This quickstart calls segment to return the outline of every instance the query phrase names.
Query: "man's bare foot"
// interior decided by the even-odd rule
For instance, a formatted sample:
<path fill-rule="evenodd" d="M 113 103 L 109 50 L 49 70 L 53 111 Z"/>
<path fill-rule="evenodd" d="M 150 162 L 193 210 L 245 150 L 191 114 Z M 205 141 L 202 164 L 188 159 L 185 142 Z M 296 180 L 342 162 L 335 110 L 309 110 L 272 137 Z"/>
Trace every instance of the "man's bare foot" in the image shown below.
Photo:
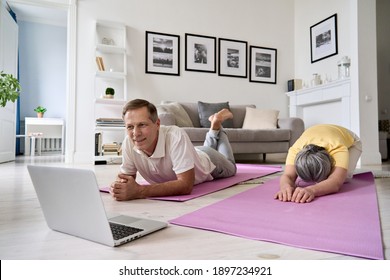
<path fill-rule="evenodd" d="M 211 122 L 211 129 L 215 130 L 219 130 L 221 127 L 222 122 L 223 122 L 228 119 L 232 119 L 233 118 L 233 114 L 227 109 L 223 109 L 218 112 L 214 114 L 209 117 L 209 121 Z"/>

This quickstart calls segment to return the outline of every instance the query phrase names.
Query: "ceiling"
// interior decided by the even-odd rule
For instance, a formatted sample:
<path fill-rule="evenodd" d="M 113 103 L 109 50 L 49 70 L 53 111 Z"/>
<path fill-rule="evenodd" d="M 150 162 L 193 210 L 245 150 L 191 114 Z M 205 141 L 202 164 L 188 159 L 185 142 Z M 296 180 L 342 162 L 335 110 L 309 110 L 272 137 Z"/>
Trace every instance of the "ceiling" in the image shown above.
<path fill-rule="evenodd" d="M 22 3 L 17 1 L 8 0 L 10 1 L 6 1 L 16 15 L 18 21 L 27 21 L 55 25 L 63 26 L 67 27 L 67 11 L 61 8 L 45 7 L 26 3 Z"/>

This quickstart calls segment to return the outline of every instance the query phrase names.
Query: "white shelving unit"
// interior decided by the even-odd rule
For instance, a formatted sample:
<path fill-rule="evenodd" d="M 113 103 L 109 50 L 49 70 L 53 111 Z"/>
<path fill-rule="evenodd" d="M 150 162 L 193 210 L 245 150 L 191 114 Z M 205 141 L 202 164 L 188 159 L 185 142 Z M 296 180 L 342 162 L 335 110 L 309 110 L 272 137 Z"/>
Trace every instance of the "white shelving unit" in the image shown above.
<path fill-rule="evenodd" d="M 128 99 L 127 92 L 127 65 L 126 26 L 122 23 L 103 21 L 97 21 L 95 30 L 96 34 L 95 51 L 95 56 L 102 58 L 104 69 L 101 69 L 96 61 L 96 70 L 94 82 L 95 119 L 120 119 L 123 106 Z M 99 147 L 103 144 L 113 143 L 114 142 L 121 143 L 125 135 L 125 131 L 124 127 L 101 125 L 95 124 L 95 163 L 100 162 L 118 162 L 122 156 L 114 155 L 103 155 L 100 151 Z M 113 88 L 115 92 L 113 99 L 104 98 L 105 94 L 106 88 Z M 99 132 L 101 136 L 101 141 L 97 142 L 96 136 Z"/>

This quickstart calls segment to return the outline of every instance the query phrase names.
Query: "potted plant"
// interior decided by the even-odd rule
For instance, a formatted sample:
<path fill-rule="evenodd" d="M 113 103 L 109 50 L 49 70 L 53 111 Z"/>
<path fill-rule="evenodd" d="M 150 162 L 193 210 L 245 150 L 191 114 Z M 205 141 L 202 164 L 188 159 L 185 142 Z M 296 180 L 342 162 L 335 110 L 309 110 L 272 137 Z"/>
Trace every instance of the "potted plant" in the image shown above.
<path fill-rule="evenodd" d="M 39 106 L 35 108 L 34 111 L 37 112 L 37 116 L 38 118 L 42 118 L 44 114 L 47 110 L 47 109 L 41 106 Z"/>
<path fill-rule="evenodd" d="M 1 107 L 5 107 L 7 102 L 9 101 L 14 102 L 16 101 L 19 95 L 20 88 L 20 84 L 18 80 L 14 78 L 12 74 L 7 74 L 2 71 L 0 73 L 0 105 Z"/>
<path fill-rule="evenodd" d="M 113 88 L 110 87 L 106 88 L 105 93 L 104 99 L 105 98 L 112 99 L 114 98 L 115 90 Z"/>

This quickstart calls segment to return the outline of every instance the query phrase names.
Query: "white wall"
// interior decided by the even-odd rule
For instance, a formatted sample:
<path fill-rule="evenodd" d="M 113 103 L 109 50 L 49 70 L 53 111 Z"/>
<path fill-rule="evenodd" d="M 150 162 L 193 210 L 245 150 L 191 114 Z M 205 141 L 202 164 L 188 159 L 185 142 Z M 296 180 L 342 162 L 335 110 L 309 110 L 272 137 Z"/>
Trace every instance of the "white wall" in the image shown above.
<path fill-rule="evenodd" d="M 309 84 L 313 73 L 319 73 L 323 79 L 327 75 L 333 80 L 338 79 L 337 61 L 343 56 L 351 56 L 350 45 L 350 13 L 349 0 L 331 0 L 327 1 L 315 0 L 295 0 L 295 73 L 295 77 L 304 80 L 306 84 Z M 337 14 L 338 50 L 338 54 L 333 56 L 311 64 L 310 33 L 310 27 L 334 14 Z"/>
<path fill-rule="evenodd" d="M 22 89 L 21 93 L 20 114 L 20 119 L 23 121 L 25 117 L 37 117 L 33 109 L 40 105 L 46 107 L 47 111 L 44 117 L 62 118 L 66 118 L 66 73 L 67 69 L 66 64 L 67 31 L 65 27 L 25 21 L 19 21 L 19 60 L 20 80 Z"/>
<path fill-rule="evenodd" d="M 341 57 L 346 55 L 351 58 L 351 126 L 353 131 L 361 137 L 363 144 L 363 151 L 361 159 L 361 164 L 381 164 L 379 151 L 378 130 L 378 104 L 376 58 L 376 29 L 375 0 L 330 0 L 325 2 L 320 0 L 295 0 L 295 77 L 303 79 L 309 83 L 313 73 L 331 76 L 333 80 L 338 78 L 337 71 L 337 62 Z M 311 64 L 310 51 L 310 27 L 337 12 L 338 49 L 339 54 Z"/>
<path fill-rule="evenodd" d="M 94 74 L 96 70 L 94 51 L 94 26 L 96 19 L 122 22 L 128 26 L 128 89 L 130 98 L 142 98 L 158 103 L 163 100 L 192 101 L 206 101 L 210 102 L 227 101 L 233 104 L 245 104 L 252 103 L 261 108 L 271 108 L 280 110 L 280 116 L 288 116 L 288 101 L 285 95 L 287 80 L 294 77 L 294 1 L 279 0 L 275 1 L 257 0 L 236 1 L 232 0 L 200 0 L 195 2 L 190 0 L 167 0 L 163 1 L 153 0 L 124 0 L 102 1 L 83 0 L 78 2 L 77 13 L 77 44 L 76 127 L 75 132 L 76 138 L 74 156 L 75 161 L 93 162 L 93 133 L 94 119 L 93 98 Z M 247 41 L 249 45 L 277 48 L 277 84 L 250 83 L 249 79 L 222 77 L 215 74 L 184 71 L 184 33 L 189 33 Z M 180 35 L 180 72 L 180 76 L 172 76 L 145 74 L 145 30 Z M 90 140 L 86 135 L 92 135 Z"/>
<path fill-rule="evenodd" d="M 377 6 L 376 10 L 377 16 L 377 46 L 378 54 L 377 52 L 378 74 L 378 99 L 379 119 L 390 119 L 390 38 L 389 34 L 390 18 L 390 1 L 386 0 L 377 0 Z"/>
<path fill-rule="evenodd" d="M 378 117 L 377 59 L 376 12 L 376 0 L 350 0 L 354 16 L 351 21 L 357 28 L 351 32 L 351 41 L 352 59 L 357 61 L 356 66 L 351 68 L 352 82 L 352 94 L 358 93 L 358 96 L 355 95 L 358 105 L 351 109 L 356 111 L 355 115 L 359 117 L 355 121 L 355 129 L 362 139 L 363 147 L 363 152 L 361 158 L 362 164 L 381 164 L 381 156 L 379 152 Z"/>
<path fill-rule="evenodd" d="M 75 128 L 75 147 L 71 157 L 78 162 L 93 162 L 93 140 L 85 136 L 93 134 L 94 119 L 93 96 L 94 75 L 96 68 L 94 53 L 94 28 L 95 20 L 105 20 L 122 22 L 128 26 L 128 89 L 130 98 L 144 98 L 156 103 L 164 100 L 217 102 L 226 100 L 236 104 L 254 103 L 260 108 L 272 108 L 280 110 L 280 116 L 288 116 L 288 100 L 285 95 L 287 79 L 302 78 L 308 83 L 313 73 L 327 75 L 333 79 L 337 79 L 337 61 L 346 54 L 352 58 L 352 89 L 354 97 L 353 102 L 353 125 L 355 132 L 362 137 L 363 147 L 362 164 L 376 164 L 380 162 L 377 126 L 378 114 L 378 102 L 376 74 L 376 49 L 375 0 L 330 0 L 325 2 L 321 0 L 280 0 L 276 1 L 258 0 L 235 1 L 231 0 L 200 0 L 196 2 L 188 0 L 168 0 L 164 1 L 152 0 L 115 0 L 111 1 L 95 0 L 84 0 L 77 3 L 77 70 Z M 251 45 L 276 48 L 278 52 L 277 85 L 251 83 L 246 79 L 222 77 L 215 74 L 184 71 L 184 33 L 191 33 L 246 41 Z M 181 76 L 172 76 L 145 74 L 145 30 L 181 35 Z M 310 26 L 336 13 L 338 17 L 338 55 L 323 60 L 312 64 L 310 58 Z M 369 75 L 363 75 L 369 69 Z"/>

